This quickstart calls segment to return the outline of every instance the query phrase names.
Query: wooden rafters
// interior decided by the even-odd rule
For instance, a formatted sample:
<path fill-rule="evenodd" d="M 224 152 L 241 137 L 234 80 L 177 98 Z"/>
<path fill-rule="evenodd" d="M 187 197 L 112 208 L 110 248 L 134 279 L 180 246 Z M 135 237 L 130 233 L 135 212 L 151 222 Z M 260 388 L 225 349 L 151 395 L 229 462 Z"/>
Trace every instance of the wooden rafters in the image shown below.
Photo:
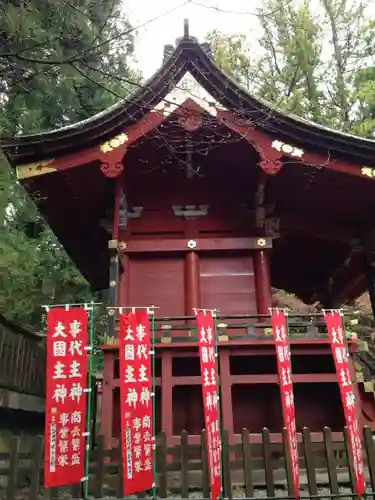
<path fill-rule="evenodd" d="M 296 213 L 278 212 L 272 216 L 280 218 L 280 231 L 293 231 L 308 235 L 320 240 L 329 241 L 346 244 L 350 246 L 356 238 L 357 228 L 355 227 L 333 225 L 321 220 L 315 220 L 310 217 Z M 359 247 L 353 247 L 353 251 L 359 251 Z"/>
<path fill-rule="evenodd" d="M 366 277 L 364 271 L 364 254 L 362 249 L 351 248 L 348 252 L 344 259 L 331 273 L 327 281 L 326 285 L 310 298 L 311 301 L 319 301 L 324 307 L 340 307 L 344 301 L 355 298 L 366 290 Z"/>
<path fill-rule="evenodd" d="M 343 301 L 350 300 L 356 298 L 360 295 L 365 292 L 367 288 L 366 277 L 364 272 L 358 274 L 349 281 L 339 290 L 333 289 L 330 295 L 331 300 L 335 307 L 338 307 L 342 305 Z M 321 296 L 325 295 L 322 291 Z"/>
<path fill-rule="evenodd" d="M 324 290 L 321 291 L 321 297 L 328 297 L 336 304 L 340 305 L 343 300 L 354 298 L 364 292 L 367 288 L 367 279 L 365 269 L 365 259 L 373 266 L 373 260 L 375 241 L 375 230 L 369 219 L 365 225 L 367 229 L 362 231 L 359 240 L 361 245 L 356 247 L 352 248 L 343 262 L 331 275 L 329 282 Z M 349 270 L 350 276 L 346 276 Z"/>
<path fill-rule="evenodd" d="M 336 274 L 336 278 L 333 282 L 331 288 L 331 294 L 338 304 L 339 303 L 348 298 L 355 298 L 366 290 L 368 286 L 366 273 L 365 270 L 365 264 L 366 260 L 370 265 L 374 265 L 373 250 L 375 242 L 375 230 L 368 224 L 368 230 L 362 240 L 363 247 L 361 252 L 356 254 L 351 253 L 350 255 L 353 265 L 350 267 L 355 267 L 355 273 L 351 272 L 352 277 L 345 279 L 344 273 L 348 266 L 347 259 L 337 271 Z M 343 286 L 339 286 L 341 282 L 345 282 Z"/>

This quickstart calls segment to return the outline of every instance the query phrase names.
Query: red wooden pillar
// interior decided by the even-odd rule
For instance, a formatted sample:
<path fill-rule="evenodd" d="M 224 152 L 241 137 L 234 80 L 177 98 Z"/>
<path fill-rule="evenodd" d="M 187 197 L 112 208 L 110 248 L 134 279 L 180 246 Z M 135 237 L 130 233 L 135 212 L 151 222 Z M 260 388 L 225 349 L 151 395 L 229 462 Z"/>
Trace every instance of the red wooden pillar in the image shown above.
<path fill-rule="evenodd" d="M 220 375 L 220 385 L 221 407 L 222 426 L 223 430 L 228 431 L 229 435 L 229 441 L 233 440 L 234 433 L 233 416 L 232 394 L 231 387 L 232 386 L 231 381 L 229 357 L 229 350 L 224 348 L 220 348 L 219 351 Z"/>
<path fill-rule="evenodd" d="M 269 308 L 272 304 L 271 283 L 270 277 L 268 253 L 264 250 L 256 250 L 253 255 L 254 268 L 256 292 L 257 306 L 258 314 L 269 314 Z"/>
<path fill-rule="evenodd" d="M 185 315 L 189 316 L 193 316 L 193 308 L 200 308 L 200 280 L 199 257 L 196 252 L 191 251 L 186 253 L 185 260 Z"/>
<path fill-rule="evenodd" d="M 173 415 L 172 392 L 173 388 L 172 383 L 172 353 L 170 349 L 165 349 L 162 351 L 161 396 L 161 428 L 165 431 L 167 444 L 168 446 L 172 444 L 173 436 Z"/>

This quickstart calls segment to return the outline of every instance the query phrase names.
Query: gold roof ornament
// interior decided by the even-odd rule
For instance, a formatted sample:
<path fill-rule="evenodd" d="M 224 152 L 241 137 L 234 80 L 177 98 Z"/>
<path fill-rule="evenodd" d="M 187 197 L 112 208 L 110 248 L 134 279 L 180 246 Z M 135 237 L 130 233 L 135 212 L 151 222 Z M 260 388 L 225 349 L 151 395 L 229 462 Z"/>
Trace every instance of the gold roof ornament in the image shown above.
<path fill-rule="evenodd" d="M 362 166 L 361 173 L 362 175 L 369 178 L 375 178 L 375 169 L 372 169 L 374 168 L 364 166 L 363 168 Z"/>
<path fill-rule="evenodd" d="M 266 244 L 266 240 L 263 238 L 258 238 L 256 243 L 258 243 L 256 244 L 260 247 L 264 247 Z"/>
<path fill-rule="evenodd" d="M 48 166 L 55 160 L 53 159 L 49 160 L 46 160 L 39 162 L 20 166 L 16 167 L 16 172 L 17 180 L 22 180 L 54 172 L 58 169 Z"/>
<path fill-rule="evenodd" d="M 121 133 L 110 140 L 100 145 L 100 150 L 102 153 L 106 153 L 110 152 L 119 147 L 128 141 L 128 137 L 126 133 Z"/>
<path fill-rule="evenodd" d="M 187 243 L 187 245 L 189 249 L 193 249 L 196 248 L 197 244 L 195 240 L 189 240 Z"/>
<path fill-rule="evenodd" d="M 300 148 L 298 148 L 292 145 L 284 143 L 284 142 L 278 140 L 274 140 L 272 143 L 272 148 L 276 149 L 278 151 L 283 152 L 293 157 L 295 157 L 302 158 L 304 155 L 304 151 Z"/>

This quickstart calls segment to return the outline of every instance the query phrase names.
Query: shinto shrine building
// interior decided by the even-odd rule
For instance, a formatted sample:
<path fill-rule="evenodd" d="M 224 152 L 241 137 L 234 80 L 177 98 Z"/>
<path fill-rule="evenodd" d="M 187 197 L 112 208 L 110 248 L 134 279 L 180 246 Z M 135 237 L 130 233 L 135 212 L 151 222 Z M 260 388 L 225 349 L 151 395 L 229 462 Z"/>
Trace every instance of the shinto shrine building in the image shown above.
<path fill-rule="evenodd" d="M 374 272 L 375 142 L 341 133 L 278 111 L 274 106 L 258 100 L 220 71 L 213 61 L 208 47 L 189 35 L 187 27 L 175 47 L 166 46 L 163 67 L 130 98 L 85 121 L 45 133 L 1 140 L 1 145 L 17 175 L 68 254 L 95 290 L 109 289 L 110 307 L 157 305 L 156 316 L 156 430 L 165 429 L 170 444 L 182 429 L 187 429 L 193 443 L 204 426 L 200 375 L 192 308 L 218 309 L 219 361 L 223 425 L 233 441 L 244 426 L 256 434 L 265 426 L 278 436 L 282 423 L 274 346 L 269 334 L 269 308 L 272 304 L 271 286 L 295 294 L 307 304 L 318 302 L 325 308 L 338 307 L 368 289 L 374 304 Z M 329 425 L 337 433 L 345 425 L 329 342 L 317 317 L 300 315 L 289 319 L 297 427 L 308 426 L 314 433 Z M 118 354 L 116 309 L 109 309 L 110 329 L 107 344 L 103 348 L 105 358 L 101 427 L 108 444 L 119 437 Z M 356 386 L 361 425 L 375 425 L 374 394 L 365 392 L 360 382 Z"/>

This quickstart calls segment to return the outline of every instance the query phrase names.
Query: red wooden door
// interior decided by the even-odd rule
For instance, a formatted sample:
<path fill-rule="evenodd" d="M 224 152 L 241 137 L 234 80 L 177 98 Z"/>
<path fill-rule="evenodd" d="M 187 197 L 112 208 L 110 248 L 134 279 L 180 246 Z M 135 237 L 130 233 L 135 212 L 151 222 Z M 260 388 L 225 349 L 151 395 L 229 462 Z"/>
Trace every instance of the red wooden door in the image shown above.
<path fill-rule="evenodd" d="M 242 255 L 237 253 L 233 254 L 200 255 L 200 262 L 201 307 L 209 309 L 218 309 L 220 315 L 233 314 L 257 314 L 253 260 L 252 255 Z"/>
<path fill-rule="evenodd" d="M 154 305 L 158 307 L 156 311 L 156 316 L 179 316 L 184 315 L 184 256 L 159 256 L 155 257 L 150 255 L 133 255 L 129 260 L 128 271 L 129 301 L 129 305 L 136 306 Z"/>

